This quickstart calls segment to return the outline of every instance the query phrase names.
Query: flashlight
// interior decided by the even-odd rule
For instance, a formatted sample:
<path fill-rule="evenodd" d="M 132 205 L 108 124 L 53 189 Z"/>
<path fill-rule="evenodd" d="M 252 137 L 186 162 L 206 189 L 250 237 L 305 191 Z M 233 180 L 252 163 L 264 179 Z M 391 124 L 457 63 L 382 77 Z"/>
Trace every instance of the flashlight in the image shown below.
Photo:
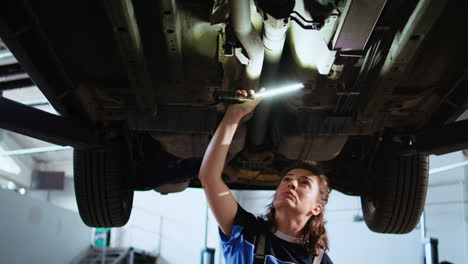
<path fill-rule="evenodd" d="M 239 95 L 234 92 L 226 91 L 216 91 L 214 94 L 215 100 L 220 103 L 234 104 L 238 104 L 255 99 L 252 95 L 248 95 L 247 97 L 243 97 Z M 300 84 L 295 84 L 269 90 L 255 94 L 256 97 L 263 97 L 261 98 L 276 96 L 281 95 L 299 90 L 305 87 L 301 82 Z"/>

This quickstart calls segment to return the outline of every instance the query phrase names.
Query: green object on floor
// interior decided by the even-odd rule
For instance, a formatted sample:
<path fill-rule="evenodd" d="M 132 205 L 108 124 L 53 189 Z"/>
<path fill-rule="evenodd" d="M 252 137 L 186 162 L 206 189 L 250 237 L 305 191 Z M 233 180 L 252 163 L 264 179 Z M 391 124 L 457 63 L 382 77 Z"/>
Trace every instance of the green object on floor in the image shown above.
<path fill-rule="evenodd" d="M 95 229 L 94 238 L 94 246 L 102 248 L 107 247 L 109 246 L 110 242 L 110 228 L 97 228 Z"/>

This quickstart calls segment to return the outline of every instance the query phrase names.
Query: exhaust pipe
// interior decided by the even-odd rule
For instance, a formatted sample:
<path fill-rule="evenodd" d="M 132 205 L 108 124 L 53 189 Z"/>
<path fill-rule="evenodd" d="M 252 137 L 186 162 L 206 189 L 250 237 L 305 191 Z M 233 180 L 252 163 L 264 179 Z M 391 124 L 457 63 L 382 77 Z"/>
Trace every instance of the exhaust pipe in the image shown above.
<path fill-rule="evenodd" d="M 249 63 L 246 67 L 246 75 L 244 79 L 244 84 L 243 89 L 248 90 L 257 88 L 258 83 L 262 69 L 264 57 L 264 49 L 262 41 L 258 33 L 253 26 L 251 21 L 250 4 L 250 0 L 229 0 L 230 12 L 230 18 L 233 29 L 238 39 L 246 51 L 249 59 Z"/>
<path fill-rule="evenodd" d="M 259 6 L 263 13 L 263 42 L 265 49 L 265 63 L 262 74 L 262 85 L 270 87 L 276 87 L 275 83 L 280 61 L 282 55 L 286 37 L 286 33 L 289 27 L 290 20 L 289 16 L 293 9 L 295 4 L 295 0 L 259 0 L 258 2 Z M 258 106 L 253 117 L 253 121 L 250 123 L 249 136 L 250 143 L 256 146 L 259 146 L 263 144 L 267 131 L 267 125 L 270 113 L 272 102 L 271 100 L 264 100 L 264 102 Z"/>

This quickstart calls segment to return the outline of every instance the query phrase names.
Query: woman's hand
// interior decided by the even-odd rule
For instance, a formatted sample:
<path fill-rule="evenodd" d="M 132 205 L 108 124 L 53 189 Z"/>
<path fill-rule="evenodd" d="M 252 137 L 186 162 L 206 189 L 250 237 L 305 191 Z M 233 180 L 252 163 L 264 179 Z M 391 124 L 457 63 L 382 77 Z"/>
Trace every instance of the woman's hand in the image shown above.
<path fill-rule="evenodd" d="M 256 96 L 254 90 L 249 90 L 248 92 L 244 90 L 237 90 L 236 93 L 238 95 L 245 98 L 248 96 L 252 97 L 255 99 L 239 104 L 233 104 L 229 105 L 226 114 L 240 119 L 254 110 L 255 108 L 260 102 L 262 98 L 260 96 Z M 262 88 L 259 92 L 262 92 L 266 89 Z"/>

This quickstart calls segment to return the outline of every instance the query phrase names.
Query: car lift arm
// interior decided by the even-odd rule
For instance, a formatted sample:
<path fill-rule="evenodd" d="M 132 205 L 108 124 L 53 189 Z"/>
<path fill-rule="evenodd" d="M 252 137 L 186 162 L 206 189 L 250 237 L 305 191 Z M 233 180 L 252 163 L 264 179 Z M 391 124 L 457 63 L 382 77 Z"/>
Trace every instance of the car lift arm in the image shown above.
<path fill-rule="evenodd" d="M 461 150 L 468 149 L 468 120 L 463 120 L 444 125 L 443 127 L 432 129 L 427 130 L 420 134 L 416 136 L 415 146 L 415 150 L 421 153 L 440 155 L 452 152 Z"/>
<path fill-rule="evenodd" d="M 77 148 L 91 148 L 99 146 L 99 135 L 98 130 L 80 122 L 72 120 L 56 115 L 10 100 L 0 95 L 0 128 L 12 131 L 21 134 L 49 142 L 55 144 L 65 146 L 71 146 Z"/>

